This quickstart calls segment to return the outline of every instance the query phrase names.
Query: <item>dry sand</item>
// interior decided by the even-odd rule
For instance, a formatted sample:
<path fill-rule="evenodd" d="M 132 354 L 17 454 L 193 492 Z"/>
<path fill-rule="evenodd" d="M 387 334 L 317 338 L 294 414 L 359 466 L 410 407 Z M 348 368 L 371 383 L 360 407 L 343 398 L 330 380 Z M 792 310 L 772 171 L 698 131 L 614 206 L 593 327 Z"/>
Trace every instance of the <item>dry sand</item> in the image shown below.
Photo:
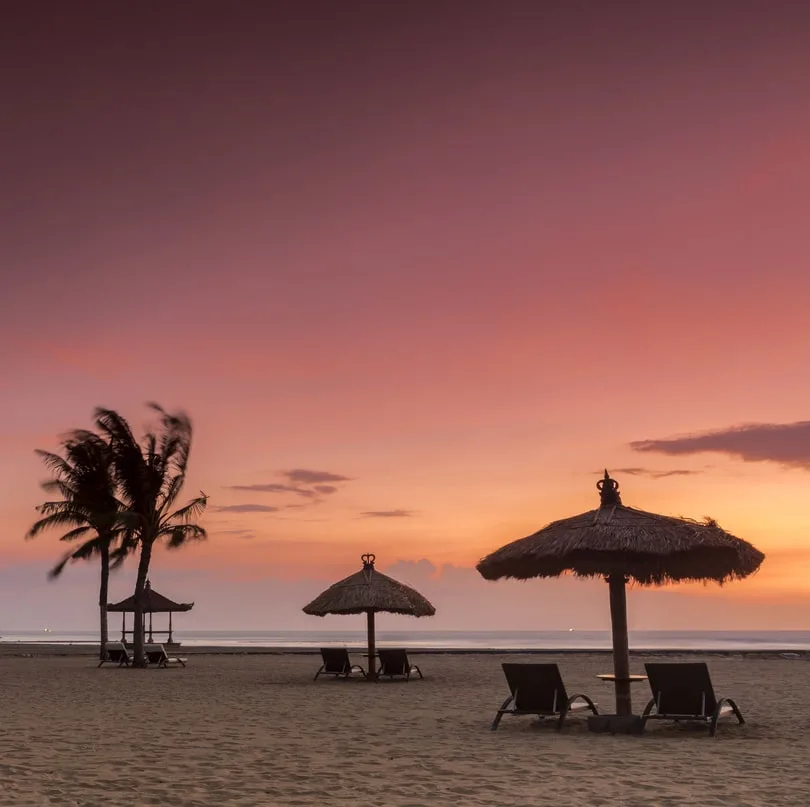
<path fill-rule="evenodd" d="M 178 807 L 197 805 L 341 805 L 399 807 L 422 805 L 699 806 L 810 805 L 810 660 L 708 657 L 718 694 L 736 697 L 749 723 L 744 726 L 725 720 L 713 740 L 706 729 L 652 723 L 643 737 L 589 734 L 584 718 L 573 718 L 561 734 L 531 718 L 505 718 L 496 733 L 488 729 L 497 707 L 508 693 L 499 664 L 509 656 L 479 655 L 417 655 L 426 680 L 376 684 L 311 679 L 319 662 L 314 655 L 192 655 L 187 669 L 154 670 L 97 669 L 90 656 L 16 656 L 6 647 L 0 657 L 2 711 L 0 721 L 0 805 L 172 805 Z M 542 657 L 559 662 L 569 689 L 588 693 L 609 708 L 613 689 L 592 677 L 610 668 L 605 656 Z M 636 712 L 648 696 L 647 684 L 634 685 Z M 635 659 L 633 669 L 641 672 L 643 659 Z"/>

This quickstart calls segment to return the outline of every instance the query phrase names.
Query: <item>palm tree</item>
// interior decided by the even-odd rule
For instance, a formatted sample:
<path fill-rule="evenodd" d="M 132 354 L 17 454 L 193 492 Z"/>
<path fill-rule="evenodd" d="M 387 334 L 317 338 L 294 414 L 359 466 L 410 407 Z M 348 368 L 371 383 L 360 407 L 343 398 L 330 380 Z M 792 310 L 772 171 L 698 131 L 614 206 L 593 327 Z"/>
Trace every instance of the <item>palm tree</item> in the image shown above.
<path fill-rule="evenodd" d="M 101 408 L 95 411 L 95 422 L 99 431 L 109 442 L 119 497 L 132 525 L 114 554 L 116 560 L 139 548 L 140 552 L 134 596 L 134 666 L 144 666 L 144 595 L 154 544 L 165 538 L 169 548 L 179 548 L 191 540 L 201 540 L 207 537 L 206 530 L 191 521 L 205 510 L 207 499 L 204 493 L 178 509 L 172 510 L 185 481 L 192 438 L 191 420 L 184 412 L 170 414 L 156 404 L 148 405 L 159 414 L 160 429 L 147 431 L 140 445 L 125 419 L 115 411 Z"/>
<path fill-rule="evenodd" d="M 30 539 L 49 529 L 58 528 L 70 528 L 59 540 L 70 542 L 82 540 L 79 546 L 66 553 L 62 559 L 48 574 L 51 579 L 58 577 L 68 563 L 99 556 L 101 568 L 99 594 L 100 624 L 100 657 L 104 658 L 108 637 L 107 614 L 108 585 L 110 569 L 120 565 L 126 554 L 120 551 L 111 565 L 111 551 L 125 528 L 120 505 L 116 495 L 116 485 L 112 473 L 112 454 L 109 444 L 99 435 L 89 431 L 76 430 L 62 440 L 64 455 L 40 450 L 36 451 L 52 474 L 52 478 L 42 483 L 42 488 L 48 493 L 56 493 L 61 499 L 45 502 L 36 509 L 42 516 L 28 531 L 25 538 Z"/>

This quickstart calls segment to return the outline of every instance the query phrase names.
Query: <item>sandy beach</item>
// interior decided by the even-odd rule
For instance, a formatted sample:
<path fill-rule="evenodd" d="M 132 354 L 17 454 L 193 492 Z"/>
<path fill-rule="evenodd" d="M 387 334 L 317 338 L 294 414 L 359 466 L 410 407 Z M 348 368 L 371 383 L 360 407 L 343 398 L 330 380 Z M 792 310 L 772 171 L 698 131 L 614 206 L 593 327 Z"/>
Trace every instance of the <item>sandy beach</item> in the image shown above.
<path fill-rule="evenodd" d="M 810 790 L 807 686 L 810 663 L 804 659 L 707 657 L 718 694 L 736 697 L 749 723 L 723 722 L 715 740 L 703 729 L 652 723 L 643 737 L 598 735 L 588 732 L 583 718 L 573 718 L 561 734 L 531 718 L 505 718 L 497 733 L 488 729 L 497 706 L 508 693 L 500 667 L 503 660 L 532 660 L 524 656 L 426 654 L 413 657 L 425 672 L 425 681 L 369 684 L 328 680 L 311 682 L 319 657 L 311 655 L 190 655 L 188 668 L 163 670 L 96 669 L 92 656 L 73 654 L 55 656 L 5 647 L 0 657 L 4 714 L 0 734 L 0 804 L 18 807 L 53 805 L 363 805 L 611 805 L 723 805 L 729 807 L 808 804 Z M 560 663 L 567 685 L 609 707 L 613 690 L 593 676 L 610 668 L 606 655 L 543 657 Z M 635 688 L 636 711 L 648 696 L 646 683 Z M 640 672 L 644 659 L 635 659 L 633 668 Z"/>

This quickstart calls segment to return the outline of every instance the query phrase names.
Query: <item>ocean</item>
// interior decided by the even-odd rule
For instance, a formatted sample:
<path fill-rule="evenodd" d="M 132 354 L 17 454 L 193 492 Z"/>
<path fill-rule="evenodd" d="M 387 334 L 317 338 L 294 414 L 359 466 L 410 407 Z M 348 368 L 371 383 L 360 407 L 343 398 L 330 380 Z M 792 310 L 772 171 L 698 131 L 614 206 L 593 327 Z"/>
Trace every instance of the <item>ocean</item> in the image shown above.
<path fill-rule="evenodd" d="M 414 649 L 489 650 L 608 650 L 611 646 L 610 631 L 381 631 L 377 635 L 377 646 L 402 646 Z M 810 631 L 630 631 L 630 648 L 638 650 L 708 650 L 712 651 L 759 650 L 810 650 Z M 363 647 L 366 641 L 365 631 L 347 631 L 175 631 L 175 640 L 186 646 L 219 646 L 231 648 L 287 648 L 306 649 L 332 645 Z M 22 632 L 6 631 L 0 638 L 0 643 L 87 644 L 97 644 L 97 633 L 84 631 L 69 632 L 59 631 Z M 113 628 L 109 637 L 115 641 L 119 635 Z"/>

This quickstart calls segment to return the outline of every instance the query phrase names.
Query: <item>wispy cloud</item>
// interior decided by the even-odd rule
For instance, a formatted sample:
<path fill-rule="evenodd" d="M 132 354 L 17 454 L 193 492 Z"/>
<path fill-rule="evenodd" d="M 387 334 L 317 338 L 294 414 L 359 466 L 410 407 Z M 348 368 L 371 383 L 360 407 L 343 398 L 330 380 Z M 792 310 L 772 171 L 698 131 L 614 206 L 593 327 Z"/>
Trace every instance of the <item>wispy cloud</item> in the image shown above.
<path fill-rule="evenodd" d="M 227 530 L 222 530 L 218 531 L 220 534 L 231 535 L 244 539 L 252 539 L 256 537 L 254 533 L 247 529 L 231 529 Z"/>
<path fill-rule="evenodd" d="M 237 485 L 226 486 L 227 489 L 246 492 L 279 494 L 290 493 L 307 498 L 315 498 L 316 494 L 316 490 L 289 485 L 276 483 L 270 483 L 266 484 L 259 484 Z"/>
<path fill-rule="evenodd" d="M 314 485 L 313 490 L 323 495 L 329 495 L 337 492 L 338 488 L 334 485 L 330 485 L 318 484 L 319 485 Z"/>
<path fill-rule="evenodd" d="M 361 513 L 361 517 L 368 518 L 408 518 L 414 516 L 414 511 L 402 509 L 393 509 L 391 510 L 365 511 Z"/>
<path fill-rule="evenodd" d="M 299 468 L 282 472 L 282 475 L 288 479 L 291 483 L 313 485 L 320 484 L 351 481 L 351 478 L 344 475 L 330 472 Z"/>
<path fill-rule="evenodd" d="M 215 507 L 216 512 L 243 513 L 262 513 L 277 512 L 280 508 L 273 506 L 249 503 L 247 504 L 241 504 Z"/>
<path fill-rule="evenodd" d="M 324 498 L 334 495 L 340 489 L 337 483 L 349 481 L 349 477 L 331 472 L 302 469 L 292 469 L 294 470 L 279 472 L 286 482 L 241 484 L 225 486 L 228 490 L 250 493 L 261 493 L 277 495 L 293 495 L 307 500 L 307 506 L 316 505 L 322 502 Z"/>
<path fill-rule="evenodd" d="M 663 439 L 650 439 L 631 442 L 629 447 L 638 452 L 652 452 L 671 455 L 686 455 L 707 452 L 715 452 L 738 458 L 748 462 L 774 462 L 790 468 L 810 469 L 810 420 L 784 424 L 754 423 Z"/>
<path fill-rule="evenodd" d="M 646 476 L 655 479 L 677 476 L 686 476 L 699 474 L 704 472 L 702 470 L 690 469 L 655 470 L 642 467 L 627 467 L 621 468 L 608 469 L 610 474 L 637 476 Z M 597 475 L 602 476 L 604 472 L 604 468 L 602 470 L 594 472 Z"/>

